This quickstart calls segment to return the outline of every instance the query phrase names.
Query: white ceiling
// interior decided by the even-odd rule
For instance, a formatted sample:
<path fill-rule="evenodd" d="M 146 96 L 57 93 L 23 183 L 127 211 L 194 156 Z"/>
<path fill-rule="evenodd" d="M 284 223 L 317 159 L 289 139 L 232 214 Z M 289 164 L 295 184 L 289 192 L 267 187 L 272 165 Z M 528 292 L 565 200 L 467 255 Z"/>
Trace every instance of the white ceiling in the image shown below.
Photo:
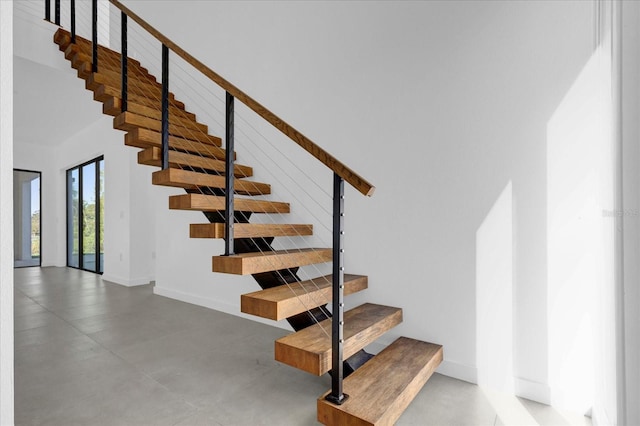
<path fill-rule="evenodd" d="M 93 100 L 92 92 L 84 88 L 84 81 L 78 78 L 75 70 L 70 67 L 66 70 L 61 70 L 37 63 L 14 55 L 14 139 L 17 143 L 24 142 L 47 145 L 58 145 L 102 117 L 102 104 Z M 52 44 L 51 49 L 57 48 Z"/>

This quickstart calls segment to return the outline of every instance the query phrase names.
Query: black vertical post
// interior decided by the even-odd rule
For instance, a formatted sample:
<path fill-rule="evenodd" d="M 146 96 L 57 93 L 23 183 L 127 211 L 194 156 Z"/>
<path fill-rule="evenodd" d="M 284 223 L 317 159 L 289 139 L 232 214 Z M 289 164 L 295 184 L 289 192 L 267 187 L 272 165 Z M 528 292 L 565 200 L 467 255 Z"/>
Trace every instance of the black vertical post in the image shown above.
<path fill-rule="evenodd" d="M 162 48 L 162 101 L 162 121 L 161 125 L 162 131 L 162 170 L 168 169 L 169 165 L 169 96 L 169 51 L 167 46 L 163 43 Z"/>
<path fill-rule="evenodd" d="M 51 6 L 51 1 L 49 0 L 45 0 L 45 20 L 49 21 L 50 23 L 51 17 L 51 10 L 50 12 Z"/>
<path fill-rule="evenodd" d="M 127 41 L 127 15 L 123 12 L 121 12 L 121 111 L 123 112 L 127 111 L 127 104 L 128 100 L 127 95 L 128 91 L 127 89 L 128 83 L 127 68 L 128 64 Z"/>
<path fill-rule="evenodd" d="M 60 25 L 60 0 L 55 0 L 54 4 L 55 4 L 55 13 L 54 17 L 55 21 L 54 21 L 56 25 Z"/>
<path fill-rule="evenodd" d="M 234 98 L 230 93 L 226 92 L 226 124 L 225 137 L 226 141 L 225 166 L 225 255 L 234 255 Z"/>
<path fill-rule="evenodd" d="M 98 20 L 98 7 L 97 0 L 92 0 L 92 72 L 98 72 L 98 26 L 97 28 Z"/>
<path fill-rule="evenodd" d="M 71 0 L 70 5 L 70 10 L 71 38 L 71 42 L 75 44 L 76 42 L 76 32 L 75 11 L 75 0 Z"/>
<path fill-rule="evenodd" d="M 340 405 L 345 402 L 348 397 L 343 391 L 343 345 L 344 339 L 343 335 L 344 317 L 344 251 L 343 247 L 344 225 L 344 180 L 334 172 L 333 197 L 333 252 L 332 301 L 332 391 L 325 399 L 335 404 Z"/>

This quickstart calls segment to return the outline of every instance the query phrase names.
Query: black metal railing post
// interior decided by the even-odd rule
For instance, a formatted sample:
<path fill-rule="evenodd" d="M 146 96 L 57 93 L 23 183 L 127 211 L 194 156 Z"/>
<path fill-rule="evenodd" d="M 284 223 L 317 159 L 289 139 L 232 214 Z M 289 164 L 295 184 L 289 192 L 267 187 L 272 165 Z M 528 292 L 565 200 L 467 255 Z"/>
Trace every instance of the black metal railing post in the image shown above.
<path fill-rule="evenodd" d="M 45 0 L 45 20 L 49 21 L 50 23 L 51 19 L 51 1 L 49 0 Z"/>
<path fill-rule="evenodd" d="M 55 10 L 54 21 L 56 25 L 60 25 L 60 0 L 55 0 L 54 5 L 55 3 Z"/>
<path fill-rule="evenodd" d="M 128 98 L 128 79 L 127 70 L 128 64 L 127 41 L 127 15 L 123 12 L 121 12 L 121 111 L 123 112 L 127 111 L 128 105 L 127 106 Z"/>
<path fill-rule="evenodd" d="M 70 3 L 70 16 L 71 38 L 71 43 L 75 44 L 76 42 L 76 24 L 75 17 L 76 19 L 75 12 L 75 0 L 71 0 Z"/>
<path fill-rule="evenodd" d="M 98 7 L 97 0 L 92 0 L 92 72 L 98 72 L 98 12 Z"/>
<path fill-rule="evenodd" d="M 162 133 L 162 153 L 161 157 L 162 165 L 162 170 L 168 169 L 169 165 L 169 49 L 164 43 L 162 46 L 162 100 L 161 98 L 162 106 L 162 121 L 161 125 Z"/>
<path fill-rule="evenodd" d="M 234 245 L 234 97 L 228 92 L 226 92 L 226 105 L 225 122 L 226 126 L 225 135 L 226 144 L 225 163 L 225 255 L 233 255 L 235 250 Z"/>
<path fill-rule="evenodd" d="M 344 317 L 344 250 L 343 246 L 344 230 L 344 179 L 334 172 L 333 197 L 333 261 L 332 294 L 332 388 L 331 392 L 325 399 L 340 406 L 348 397 L 343 391 L 343 347 L 344 339 L 343 335 Z"/>

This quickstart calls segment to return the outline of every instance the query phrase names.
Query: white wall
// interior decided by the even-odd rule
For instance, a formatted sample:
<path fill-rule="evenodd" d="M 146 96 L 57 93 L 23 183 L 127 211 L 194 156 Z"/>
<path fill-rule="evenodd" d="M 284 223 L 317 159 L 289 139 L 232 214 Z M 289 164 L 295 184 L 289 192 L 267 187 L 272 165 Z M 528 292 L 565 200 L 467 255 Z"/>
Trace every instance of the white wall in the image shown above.
<path fill-rule="evenodd" d="M 640 257 L 640 183 L 640 125 L 638 119 L 640 115 L 640 23 L 640 4 L 636 2 L 623 2 L 622 37 L 622 154 L 623 225 L 624 299 L 623 303 L 625 332 L 625 350 L 619 355 L 623 356 L 625 369 L 621 372 L 626 376 L 625 387 L 621 393 L 626 396 L 626 413 L 619 415 L 620 422 L 629 425 L 640 424 L 640 406 L 637 402 L 640 398 L 640 285 L 640 265 L 637 261 Z"/>
<path fill-rule="evenodd" d="M 150 283 L 155 276 L 153 263 L 155 218 L 150 207 L 150 168 L 137 166 L 136 150 L 124 146 L 124 132 L 112 129 L 112 117 L 102 115 L 102 104 L 92 100 L 92 93 L 84 89 L 84 81 L 77 78 L 76 74 L 52 40 L 56 27 L 34 14 L 40 13 L 42 2 L 22 2 L 16 10 L 18 24 L 15 29 L 17 78 L 14 90 L 21 96 L 17 99 L 19 107 L 15 118 L 17 133 L 14 143 L 15 150 L 14 167 L 42 171 L 42 266 L 66 266 L 66 170 L 102 155 L 105 159 L 105 252 L 104 279 L 128 286 Z M 108 19 L 102 28 L 108 35 Z M 61 107 L 60 98 L 69 102 Z M 62 13 L 63 25 L 66 18 Z"/>
<path fill-rule="evenodd" d="M 267 2 L 162 2 L 126 1 L 129 6 L 179 44 L 275 112 L 376 185 L 376 194 L 369 200 L 348 189 L 347 214 L 347 270 L 370 275 L 369 291 L 350 298 L 353 305 L 364 300 L 402 306 L 406 321 L 382 340 L 388 341 L 401 334 L 444 344 L 446 352 L 442 372 L 470 381 L 476 381 L 476 328 L 476 233 L 505 188 L 511 181 L 513 210 L 513 356 L 516 393 L 538 400 L 548 400 L 548 344 L 546 336 L 546 128 L 549 120 L 592 53 L 592 4 L 588 2 L 377 2 L 373 3 Z M 157 229 L 171 229 L 167 235 L 158 235 L 158 291 L 203 304 L 237 309 L 240 293 L 257 287 L 246 279 L 210 274 L 210 256 L 222 252 L 220 242 L 189 241 L 186 236 L 188 221 L 203 221 L 196 213 L 159 213 Z M 295 160 L 307 158 L 294 152 Z"/>
<path fill-rule="evenodd" d="M 4 2 L 0 3 L 0 207 L 0 277 L 0 425 L 12 425 L 14 421 L 14 389 L 13 360 L 14 356 L 13 321 L 13 212 L 11 207 L 13 200 L 13 93 L 13 42 L 12 38 L 13 26 L 13 2 Z"/>

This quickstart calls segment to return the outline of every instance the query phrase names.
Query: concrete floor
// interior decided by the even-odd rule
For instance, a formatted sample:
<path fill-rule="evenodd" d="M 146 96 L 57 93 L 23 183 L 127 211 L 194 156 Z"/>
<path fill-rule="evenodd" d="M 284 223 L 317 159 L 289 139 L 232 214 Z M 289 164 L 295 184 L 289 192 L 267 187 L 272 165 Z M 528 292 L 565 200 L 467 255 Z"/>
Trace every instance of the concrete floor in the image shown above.
<path fill-rule="evenodd" d="M 155 295 L 150 285 L 128 288 L 102 281 L 99 275 L 66 268 L 24 268 L 15 270 L 15 412 L 17 425 L 316 425 L 316 398 L 331 386 L 328 376 L 318 378 L 273 361 L 273 341 L 286 334 L 285 330 Z M 488 392 L 472 384 L 435 374 L 400 419 L 398 424 L 429 425 L 591 425 L 589 418 L 559 412 L 550 407 L 522 399 Z"/>

